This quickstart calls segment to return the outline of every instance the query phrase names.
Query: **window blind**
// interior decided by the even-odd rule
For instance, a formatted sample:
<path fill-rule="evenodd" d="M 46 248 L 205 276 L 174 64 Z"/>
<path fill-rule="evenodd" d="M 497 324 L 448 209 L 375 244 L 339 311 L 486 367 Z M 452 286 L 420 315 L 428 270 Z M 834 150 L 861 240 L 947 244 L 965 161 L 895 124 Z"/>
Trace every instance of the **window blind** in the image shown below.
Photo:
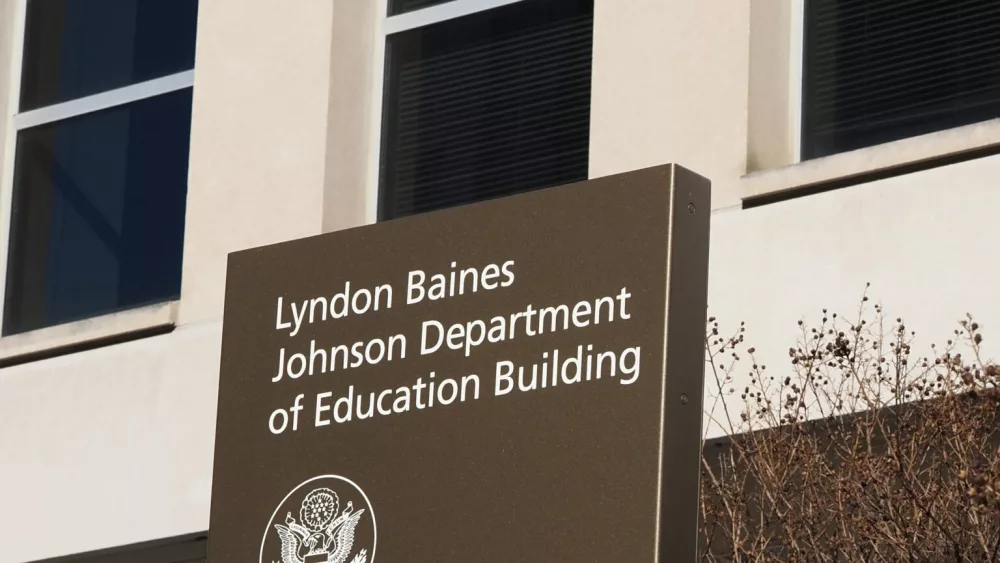
<path fill-rule="evenodd" d="M 807 0 L 804 35 L 802 157 L 813 158 L 1000 117 L 1000 3 L 993 0 Z"/>
<path fill-rule="evenodd" d="M 396 34 L 388 38 L 382 145 L 380 218 L 388 219 L 585 179 L 588 171 L 593 0 L 525 0 L 518 3 Z"/>

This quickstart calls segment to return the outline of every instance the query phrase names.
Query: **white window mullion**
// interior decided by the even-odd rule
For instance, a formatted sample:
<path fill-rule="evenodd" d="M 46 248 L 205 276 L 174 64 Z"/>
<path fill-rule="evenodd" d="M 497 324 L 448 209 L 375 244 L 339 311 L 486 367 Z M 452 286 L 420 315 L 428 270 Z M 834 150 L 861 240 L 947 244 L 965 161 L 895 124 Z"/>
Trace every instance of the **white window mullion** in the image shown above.
<path fill-rule="evenodd" d="M 17 114 L 14 118 L 15 129 L 19 130 L 73 117 L 164 94 L 193 86 L 194 80 L 194 71 L 190 70 L 77 99 Z"/>
<path fill-rule="evenodd" d="M 803 63 L 805 13 L 805 0 L 791 0 L 789 58 L 788 109 L 789 125 L 789 141 L 793 159 L 795 163 L 801 162 L 802 129 L 803 78 L 804 74 Z"/>
<path fill-rule="evenodd" d="M 429 7 L 386 18 L 383 28 L 384 34 L 388 35 L 441 22 L 510 4 L 516 3 L 523 0 L 455 0 L 443 4 Z"/>
<path fill-rule="evenodd" d="M 382 134 L 382 114 L 384 105 L 385 60 L 386 46 L 385 30 L 388 19 L 381 16 L 377 19 L 376 26 L 372 80 L 370 90 L 369 139 L 365 197 L 365 215 L 367 223 L 374 223 L 378 221 L 381 150 Z M 378 14 L 383 15 L 387 13 L 389 0 L 376 0 L 378 8 Z"/>
<path fill-rule="evenodd" d="M 10 241 L 11 213 L 13 197 L 13 185 L 16 138 L 15 118 L 20 98 L 20 90 L 25 28 L 26 0 L 22 0 L 7 4 L 13 7 L 13 25 L 7 28 L 13 32 L 11 36 L 12 53 L 9 58 L 11 62 L 8 77 L 9 90 L 0 94 L 8 97 L 5 115 L 0 118 L 0 135 L 4 136 L 0 144 L 0 334 L 3 334 L 3 320 L 5 307 L 8 257 L 10 250 Z"/>

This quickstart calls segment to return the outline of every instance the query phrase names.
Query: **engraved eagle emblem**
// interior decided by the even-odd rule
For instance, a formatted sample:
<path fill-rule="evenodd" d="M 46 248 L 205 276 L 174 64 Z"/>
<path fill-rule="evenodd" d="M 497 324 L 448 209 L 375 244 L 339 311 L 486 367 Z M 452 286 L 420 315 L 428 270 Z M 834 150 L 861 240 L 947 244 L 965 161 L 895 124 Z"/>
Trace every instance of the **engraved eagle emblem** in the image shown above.
<path fill-rule="evenodd" d="M 327 488 L 316 488 L 304 497 L 299 513 L 300 521 L 296 521 L 291 512 L 286 513 L 285 524 L 274 524 L 276 532 L 281 541 L 281 563 L 367 563 L 368 554 L 365 549 L 360 550 L 349 562 L 354 544 L 355 530 L 364 512 L 364 508 L 356 510 L 351 501 L 340 511 L 340 500 L 335 492 Z"/>

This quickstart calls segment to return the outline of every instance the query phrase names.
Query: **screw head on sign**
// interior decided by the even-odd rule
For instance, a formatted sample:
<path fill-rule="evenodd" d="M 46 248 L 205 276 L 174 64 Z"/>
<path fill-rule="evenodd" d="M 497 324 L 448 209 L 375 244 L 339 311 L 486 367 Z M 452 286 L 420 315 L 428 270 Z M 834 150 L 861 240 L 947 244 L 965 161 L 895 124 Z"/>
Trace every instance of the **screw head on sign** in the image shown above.
<path fill-rule="evenodd" d="M 680 402 L 683 404 L 687 404 L 688 402 L 688 398 L 686 394 L 682 394 L 680 397 Z"/>
<path fill-rule="evenodd" d="M 687 207 L 688 213 L 693 215 L 696 211 L 696 209 L 694 205 L 689 203 Z"/>

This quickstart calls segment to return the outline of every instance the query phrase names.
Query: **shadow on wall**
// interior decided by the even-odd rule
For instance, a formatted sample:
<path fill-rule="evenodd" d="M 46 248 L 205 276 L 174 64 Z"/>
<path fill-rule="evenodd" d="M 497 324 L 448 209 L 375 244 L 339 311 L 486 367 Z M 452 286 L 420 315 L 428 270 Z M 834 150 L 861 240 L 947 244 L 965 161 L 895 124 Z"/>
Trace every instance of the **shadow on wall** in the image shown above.
<path fill-rule="evenodd" d="M 34 563 L 134 563 L 138 562 L 147 563 L 205 563 L 207 555 L 207 532 L 175 537 L 97 551 L 44 560 Z"/>

